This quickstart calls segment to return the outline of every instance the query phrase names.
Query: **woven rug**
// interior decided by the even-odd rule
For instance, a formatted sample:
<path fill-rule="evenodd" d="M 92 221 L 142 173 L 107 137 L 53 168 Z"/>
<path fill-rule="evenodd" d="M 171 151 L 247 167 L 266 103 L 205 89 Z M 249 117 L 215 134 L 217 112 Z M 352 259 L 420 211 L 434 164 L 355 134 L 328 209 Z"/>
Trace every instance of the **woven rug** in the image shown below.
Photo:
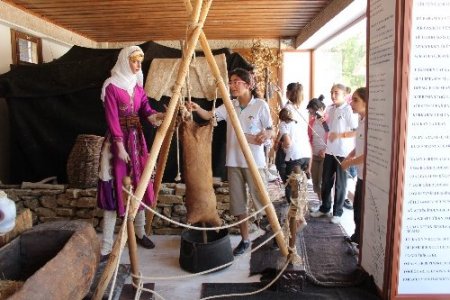
<path fill-rule="evenodd" d="M 126 280 L 130 275 L 131 266 L 128 264 L 120 264 L 119 267 L 115 287 L 113 291 L 113 295 L 112 299 L 118 300 L 122 292 L 123 287 Z M 106 261 L 104 262 L 100 262 L 95 275 L 89 292 L 83 300 L 90 300 L 96 289 L 101 276 L 107 263 Z M 102 298 L 103 299 L 108 299 L 111 289 L 112 279 L 108 285 Z"/>
<path fill-rule="evenodd" d="M 119 300 L 131 300 L 135 299 L 136 291 L 132 284 L 125 284 L 122 289 L 122 291 L 120 295 Z M 148 292 L 143 291 L 140 296 L 138 300 L 149 300 L 153 299 L 153 294 Z M 154 290 L 155 284 L 153 283 L 145 283 L 143 286 L 145 289 Z"/>
<path fill-rule="evenodd" d="M 328 218 L 307 218 L 308 224 L 303 231 L 297 235 L 297 241 L 296 245 L 298 253 L 303 259 L 307 278 L 312 282 L 319 285 L 328 286 L 350 286 L 360 284 L 362 274 L 357 264 L 357 258 L 355 254 L 353 246 L 347 242 L 347 235 L 340 225 L 330 223 Z M 282 268 L 283 261 L 280 253 L 274 242 L 269 242 L 252 254 L 250 262 L 250 275 L 262 274 L 272 269 L 279 270 Z M 252 245 L 253 249 L 263 242 L 273 234 L 268 232 L 253 241 Z"/>
<path fill-rule="evenodd" d="M 381 299 L 376 294 L 376 288 L 370 281 L 357 287 L 351 287 L 331 288 L 319 286 L 306 282 L 303 291 L 294 293 L 282 291 L 270 288 L 258 293 L 252 295 L 229 297 L 219 297 L 214 299 L 240 300 L 244 299 L 249 300 L 289 300 L 293 299 L 312 300 L 333 300 L 337 299 L 346 300 L 358 300 L 362 299 L 367 300 L 377 300 Z M 210 296 L 236 294 L 247 293 L 253 293 L 263 288 L 266 284 L 259 282 L 254 282 L 252 283 L 203 283 L 201 297 L 206 297 Z"/>

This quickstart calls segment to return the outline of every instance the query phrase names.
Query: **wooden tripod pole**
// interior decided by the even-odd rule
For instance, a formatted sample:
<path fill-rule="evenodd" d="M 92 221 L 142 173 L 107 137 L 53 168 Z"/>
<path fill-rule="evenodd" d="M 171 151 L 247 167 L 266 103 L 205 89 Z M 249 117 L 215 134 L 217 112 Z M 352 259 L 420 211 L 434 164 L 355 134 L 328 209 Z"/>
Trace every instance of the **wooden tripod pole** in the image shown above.
<path fill-rule="evenodd" d="M 258 191 L 261 201 L 264 206 L 271 202 L 264 183 L 260 175 L 247 141 L 240 125 L 240 123 L 230 99 L 228 89 L 223 81 L 219 70 L 205 35 L 202 30 L 199 37 L 200 43 L 211 70 L 218 83 L 222 98 L 232 125 L 245 158 L 253 179 Z M 265 210 L 268 220 L 272 228 L 273 232 L 279 232 L 281 229 L 273 204 L 267 206 Z M 275 238 L 279 247 L 281 254 L 287 257 L 288 253 L 288 250 L 284 241 L 284 236 L 281 231 Z M 184 0 L 185 5 L 188 13 L 192 12 L 192 6 L 189 0 Z"/>
<path fill-rule="evenodd" d="M 172 120 L 167 133 L 162 144 L 158 160 L 156 167 L 156 173 L 153 188 L 155 200 L 152 206 L 153 210 L 156 207 L 159 195 L 159 193 L 167 161 L 170 147 L 176 125 L 176 114 L 172 119 Z M 152 225 L 154 214 L 152 211 L 146 210 L 146 221 L 145 230 L 147 235 L 150 235 L 152 231 Z M 178 110 L 179 104 L 175 109 L 175 115 Z"/>
<path fill-rule="evenodd" d="M 128 211 L 127 222 L 128 244 L 129 254 L 132 274 L 139 274 L 139 267 L 137 251 L 137 246 L 135 233 L 134 226 L 134 219 L 131 214 L 137 204 L 135 201 L 132 200 L 128 202 L 130 206 Z M 123 183 L 125 190 L 132 194 L 132 188 L 131 179 L 128 175 L 123 179 Z M 123 199 L 127 199 L 131 197 L 127 192 L 123 192 L 124 196 Z M 136 278 L 132 278 L 133 282 L 137 285 L 140 281 Z"/>
<path fill-rule="evenodd" d="M 179 100 L 182 85 L 185 79 L 187 70 L 191 61 L 192 56 L 211 4 L 211 0 L 196 0 L 195 10 L 194 11 L 195 15 L 199 15 L 198 22 L 192 22 L 196 25 L 189 38 L 186 56 L 182 60 L 179 68 L 175 85 L 173 89 L 173 94 L 166 112 L 166 116 L 157 132 L 154 140 L 143 172 L 137 187 L 134 197 L 134 201 L 141 201 L 149 183 L 153 169 L 163 141 L 173 117 Z M 94 300 L 101 300 L 111 277 L 113 272 L 105 270 L 100 279 L 97 287 L 92 298 Z M 116 239 L 110 256 L 116 259 L 108 261 L 108 266 L 118 262 L 118 254 L 125 244 L 127 237 L 123 239 Z M 131 214 L 133 218 L 136 216 L 138 204 Z M 197 12 L 201 9 L 200 13 Z"/>

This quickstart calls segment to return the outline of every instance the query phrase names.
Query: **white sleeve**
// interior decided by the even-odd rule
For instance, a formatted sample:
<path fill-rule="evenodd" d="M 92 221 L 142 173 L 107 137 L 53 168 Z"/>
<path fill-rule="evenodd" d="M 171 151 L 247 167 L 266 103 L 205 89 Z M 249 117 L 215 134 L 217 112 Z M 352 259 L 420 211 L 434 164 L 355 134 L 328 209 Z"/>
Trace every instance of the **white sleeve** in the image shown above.
<path fill-rule="evenodd" d="M 357 113 L 353 113 L 352 109 L 350 107 L 350 110 L 348 110 L 346 115 L 347 123 L 351 130 L 355 131 L 358 127 L 359 126 L 358 115 Z"/>
<path fill-rule="evenodd" d="M 270 113 L 270 109 L 267 103 L 263 101 L 262 100 L 263 105 L 260 115 L 260 119 L 263 130 L 264 129 L 272 128 L 273 124 Z"/>
<path fill-rule="evenodd" d="M 288 124 L 286 122 L 282 121 L 279 126 L 279 131 L 280 135 L 288 134 L 289 132 Z"/>
<path fill-rule="evenodd" d="M 227 121 L 227 118 L 228 114 L 226 108 L 224 104 L 221 105 L 215 109 L 215 115 L 218 122 L 223 120 Z"/>

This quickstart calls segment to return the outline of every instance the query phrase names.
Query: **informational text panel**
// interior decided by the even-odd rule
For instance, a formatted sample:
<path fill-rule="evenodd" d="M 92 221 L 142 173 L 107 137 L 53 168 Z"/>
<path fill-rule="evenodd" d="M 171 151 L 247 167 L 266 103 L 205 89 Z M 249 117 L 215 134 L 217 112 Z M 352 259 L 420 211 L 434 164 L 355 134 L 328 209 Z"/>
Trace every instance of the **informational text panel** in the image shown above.
<path fill-rule="evenodd" d="M 415 0 L 413 6 L 411 40 L 407 135 L 405 166 L 405 178 L 398 281 L 398 294 L 450 294 L 450 0 Z"/>
<path fill-rule="evenodd" d="M 370 0 L 369 9 L 369 47 L 368 51 L 369 59 L 369 73 L 368 84 L 369 88 L 367 144 L 365 188 L 365 202 L 362 255 L 361 264 L 364 269 L 373 276 L 377 286 L 382 290 L 384 272 L 389 198 L 391 166 L 392 125 L 394 88 L 394 78 L 395 66 L 394 55 L 395 33 L 395 1 L 389 0 Z"/>

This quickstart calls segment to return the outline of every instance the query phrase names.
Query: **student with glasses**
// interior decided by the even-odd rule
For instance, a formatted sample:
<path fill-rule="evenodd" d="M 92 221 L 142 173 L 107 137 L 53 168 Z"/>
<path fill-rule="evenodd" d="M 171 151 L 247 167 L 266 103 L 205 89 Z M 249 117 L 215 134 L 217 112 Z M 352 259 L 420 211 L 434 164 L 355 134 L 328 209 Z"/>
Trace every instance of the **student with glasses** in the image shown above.
<path fill-rule="evenodd" d="M 265 160 L 264 145 L 272 136 L 272 121 L 268 104 L 263 100 L 256 97 L 255 82 L 252 74 L 245 69 L 237 68 L 230 72 L 229 77 L 229 82 L 230 92 L 233 98 L 232 103 L 248 142 L 254 159 L 263 180 L 266 181 L 264 169 L 266 163 Z M 247 203 L 248 201 L 246 187 L 247 185 L 257 210 L 263 207 L 256 186 L 253 181 L 251 174 L 231 123 L 225 106 L 221 105 L 215 111 L 215 115 L 218 121 L 223 120 L 227 122 L 226 164 L 230 193 L 230 212 L 240 220 L 247 218 Z M 242 239 L 238 246 L 234 249 L 233 254 L 238 255 L 243 254 L 250 246 L 248 223 L 244 222 L 239 225 Z M 213 117 L 212 112 L 205 110 L 192 101 L 188 108 L 198 113 L 201 118 L 208 120 Z"/>

